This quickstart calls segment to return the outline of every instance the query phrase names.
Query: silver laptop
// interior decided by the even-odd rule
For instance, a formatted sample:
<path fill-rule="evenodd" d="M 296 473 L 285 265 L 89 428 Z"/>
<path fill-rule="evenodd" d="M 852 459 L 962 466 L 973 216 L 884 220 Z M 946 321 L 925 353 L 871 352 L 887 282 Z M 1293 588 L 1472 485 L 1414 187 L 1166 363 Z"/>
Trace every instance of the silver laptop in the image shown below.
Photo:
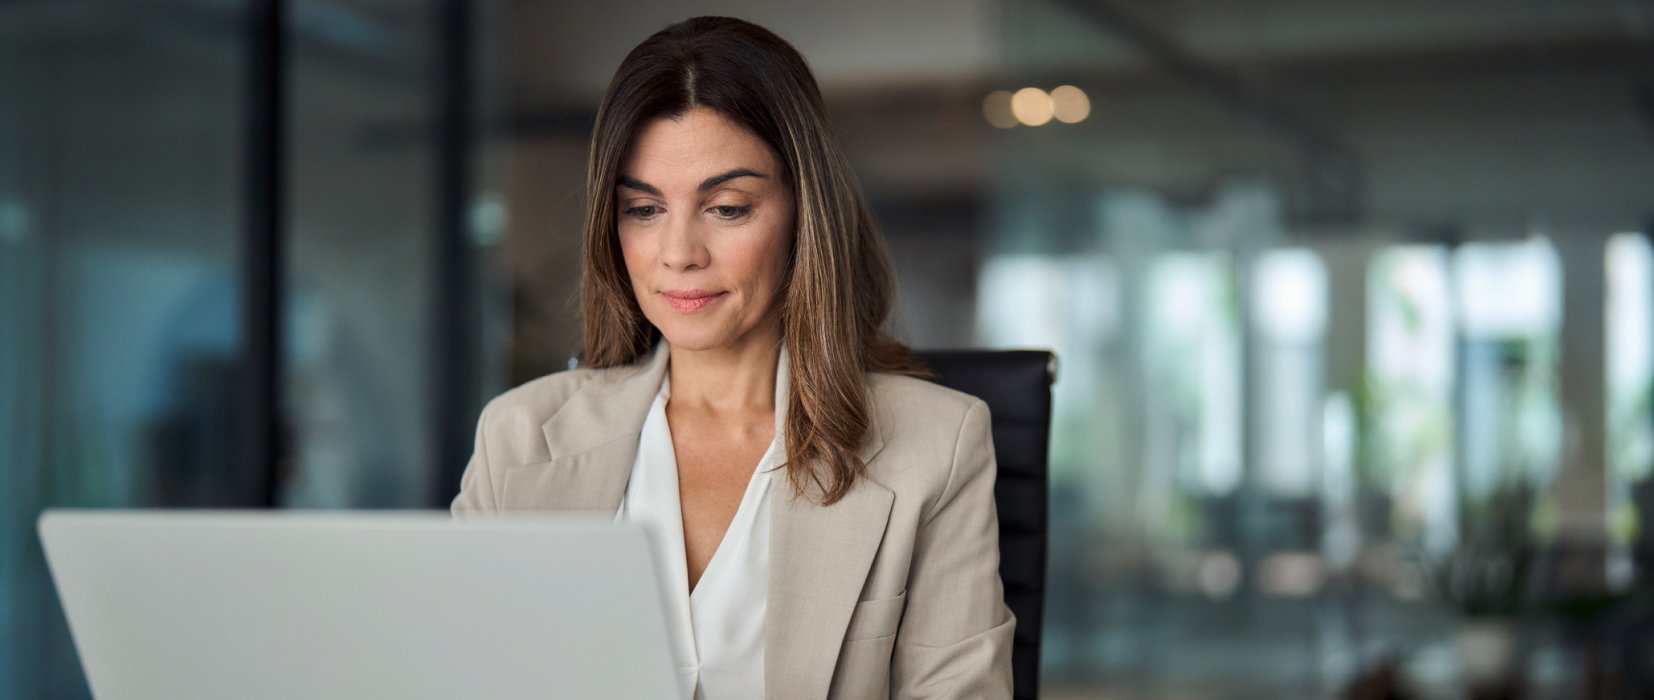
<path fill-rule="evenodd" d="M 41 538 L 92 692 L 99 700 L 266 698 L 671 698 L 683 692 L 671 659 L 659 580 L 644 529 L 598 520 L 547 517 L 454 521 L 445 513 L 389 514 L 171 511 L 48 511 L 39 520 Z"/>

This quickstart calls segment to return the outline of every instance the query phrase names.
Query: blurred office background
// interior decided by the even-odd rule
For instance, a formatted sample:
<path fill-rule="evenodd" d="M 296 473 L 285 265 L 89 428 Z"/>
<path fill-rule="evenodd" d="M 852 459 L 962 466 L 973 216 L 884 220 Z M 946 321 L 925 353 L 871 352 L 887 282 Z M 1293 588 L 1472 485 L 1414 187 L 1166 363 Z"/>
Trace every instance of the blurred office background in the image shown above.
<path fill-rule="evenodd" d="M 1654 3 L 1647 0 L 1035 0 L 585 3 L 513 0 L 0 0 L 0 698 L 75 698 L 87 692 L 33 529 L 47 507 L 442 508 L 455 492 L 480 404 L 506 387 L 564 366 L 578 339 L 574 306 L 580 195 L 588 130 L 601 89 L 626 51 L 651 32 L 689 14 L 734 14 L 774 28 L 811 60 L 854 164 L 886 230 L 901 282 L 898 324 L 916 347 L 1050 347 L 1062 356 L 1052 447 L 1052 542 L 1043 681 L 1048 698 L 1479 697 L 1654 698 Z"/>

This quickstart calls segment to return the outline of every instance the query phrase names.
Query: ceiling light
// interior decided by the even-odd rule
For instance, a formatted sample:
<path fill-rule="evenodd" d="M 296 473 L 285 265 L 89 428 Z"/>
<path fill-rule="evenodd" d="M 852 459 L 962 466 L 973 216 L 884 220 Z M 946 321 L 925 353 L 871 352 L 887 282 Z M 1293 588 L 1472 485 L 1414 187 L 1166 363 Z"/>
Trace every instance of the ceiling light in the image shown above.
<path fill-rule="evenodd" d="M 984 98 L 982 107 L 985 119 L 994 127 L 1004 129 L 1015 127 L 1018 121 L 1012 110 L 1013 93 L 1003 90 L 990 93 Z"/>
<path fill-rule="evenodd" d="M 1013 114 L 1018 121 L 1029 126 L 1040 126 L 1050 121 L 1053 117 L 1054 107 L 1051 96 L 1038 88 L 1028 87 L 1017 91 L 1011 98 L 1011 109 Z"/>
<path fill-rule="evenodd" d="M 1050 97 L 1053 107 L 1053 115 L 1059 121 L 1070 124 L 1078 123 L 1086 119 L 1091 111 L 1091 106 L 1087 95 L 1079 88 L 1069 85 L 1064 85 L 1051 90 Z"/>

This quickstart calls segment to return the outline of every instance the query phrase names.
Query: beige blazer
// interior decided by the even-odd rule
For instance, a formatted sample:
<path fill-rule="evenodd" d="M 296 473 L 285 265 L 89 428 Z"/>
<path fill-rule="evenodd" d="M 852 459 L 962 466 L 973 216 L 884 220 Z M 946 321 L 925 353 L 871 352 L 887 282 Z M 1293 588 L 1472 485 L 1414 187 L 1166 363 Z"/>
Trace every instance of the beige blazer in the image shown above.
<path fill-rule="evenodd" d="M 767 698 L 788 700 L 830 698 L 1010 698 L 1013 618 L 1003 601 L 998 569 L 997 520 L 994 501 L 995 465 L 988 408 L 980 399 L 913 378 L 874 373 L 870 378 L 875 420 L 859 453 L 869 471 L 840 501 L 826 508 L 796 497 L 783 480 L 773 495 L 764 670 Z M 617 510 L 623 497 L 644 420 L 667 366 L 664 341 L 644 363 L 624 368 L 560 372 L 530 382 L 497 397 L 482 411 L 474 453 L 452 506 L 455 514 L 517 510 Z"/>

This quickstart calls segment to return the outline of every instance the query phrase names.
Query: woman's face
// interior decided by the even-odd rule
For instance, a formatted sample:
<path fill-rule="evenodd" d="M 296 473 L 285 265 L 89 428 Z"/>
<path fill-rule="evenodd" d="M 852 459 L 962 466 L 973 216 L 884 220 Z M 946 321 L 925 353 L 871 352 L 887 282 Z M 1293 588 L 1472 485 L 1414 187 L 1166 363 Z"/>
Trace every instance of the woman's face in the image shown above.
<path fill-rule="evenodd" d="M 676 349 L 699 350 L 743 347 L 747 342 L 779 340 L 778 295 L 794 240 L 794 201 L 778 160 L 763 141 L 716 112 L 697 107 L 678 118 L 661 118 L 642 126 L 621 163 L 615 191 L 619 238 L 632 287 L 643 313 Z"/>

